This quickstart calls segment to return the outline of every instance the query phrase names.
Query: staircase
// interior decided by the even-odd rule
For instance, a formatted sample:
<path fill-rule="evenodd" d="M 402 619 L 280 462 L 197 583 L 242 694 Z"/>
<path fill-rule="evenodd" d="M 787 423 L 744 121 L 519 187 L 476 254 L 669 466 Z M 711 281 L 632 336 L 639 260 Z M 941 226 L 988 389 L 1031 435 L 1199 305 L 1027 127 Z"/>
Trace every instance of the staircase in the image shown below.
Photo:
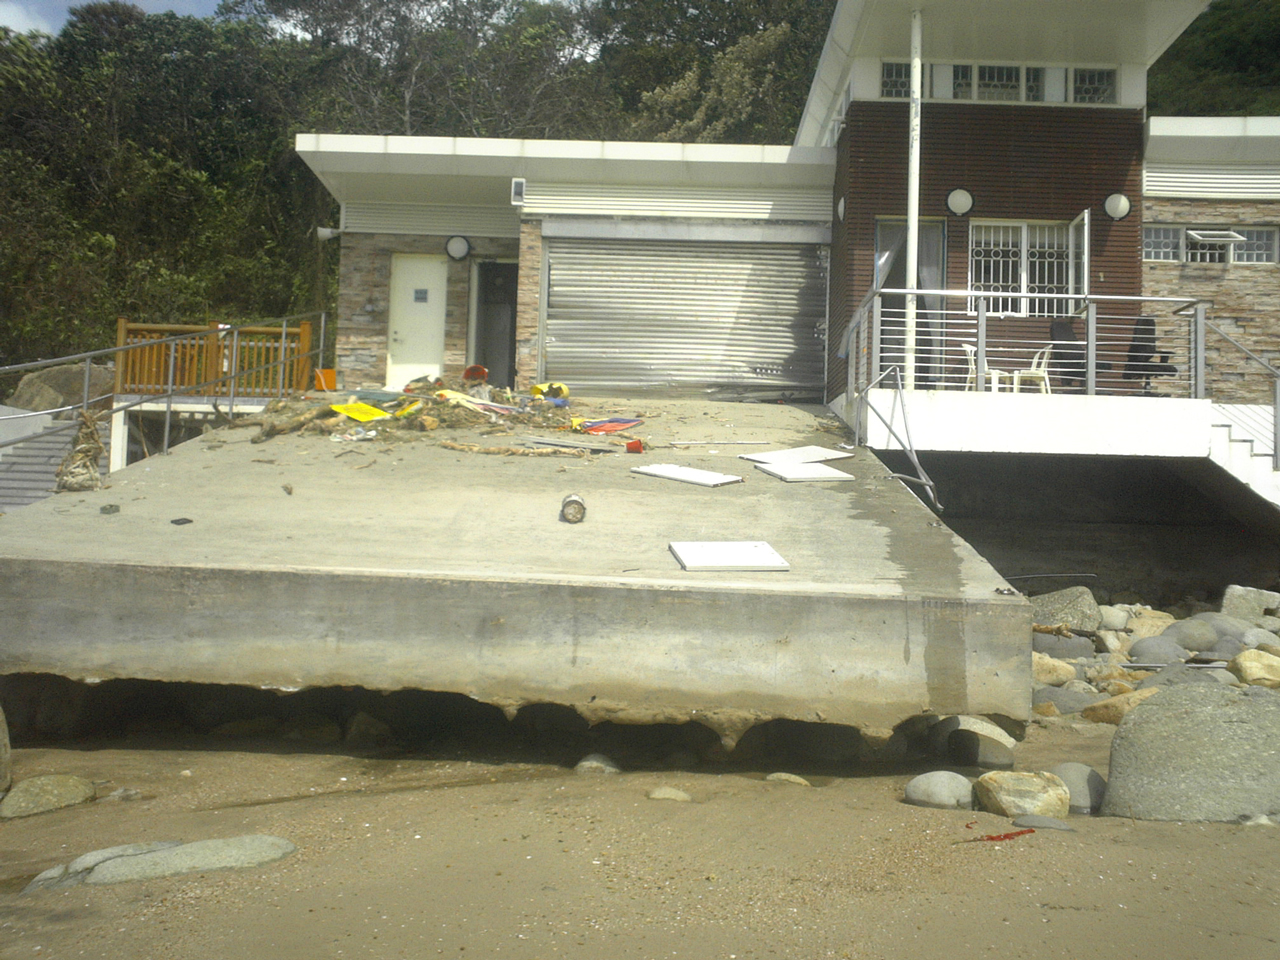
<path fill-rule="evenodd" d="M 1275 469 L 1274 408 L 1269 405 L 1225 404 L 1213 403 L 1212 408 L 1210 447 L 1210 459 L 1260 496 L 1280 508 L 1280 473 Z"/>
<path fill-rule="evenodd" d="M 53 432 L 59 427 L 67 427 L 67 421 L 60 421 L 42 431 L 34 434 L 13 445 L 0 448 L 0 514 L 44 499 L 53 495 L 56 481 L 55 472 L 70 450 L 76 435 L 75 424 L 61 432 Z M 110 448 L 109 421 L 99 424 L 99 433 L 105 448 Z M 108 468 L 107 457 L 105 453 L 99 463 L 99 471 L 105 478 Z"/>

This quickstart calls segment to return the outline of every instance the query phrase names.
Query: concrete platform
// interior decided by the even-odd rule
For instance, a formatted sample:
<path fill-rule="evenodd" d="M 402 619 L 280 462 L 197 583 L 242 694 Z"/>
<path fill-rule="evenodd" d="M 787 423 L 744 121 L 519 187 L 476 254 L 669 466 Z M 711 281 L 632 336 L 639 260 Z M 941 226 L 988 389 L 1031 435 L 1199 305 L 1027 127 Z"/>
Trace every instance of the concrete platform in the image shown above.
<path fill-rule="evenodd" d="M 88 681 L 122 677 L 243 684 L 283 689 L 330 685 L 460 692 L 514 713 L 526 703 L 568 704 L 592 722 L 703 722 L 730 746 L 753 724 L 777 717 L 848 724 L 878 734 L 921 712 L 1029 716 L 1031 608 L 966 543 L 946 529 L 865 450 L 837 464 L 857 481 L 786 483 L 759 472 L 738 453 L 843 440 L 821 408 L 638 399 L 584 401 L 588 416 L 642 416 L 651 451 L 580 459 L 488 456 L 445 449 L 439 440 L 508 444 L 513 439 L 442 429 L 399 445 L 286 436 L 251 445 L 252 430 L 221 430 L 111 475 L 109 490 L 56 497 L 0 516 L 0 673 L 45 672 Z M 669 541 L 765 540 L 790 563 L 789 573 L 685 573 L 668 550 Z M 741 475 L 745 483 L 710 489 L 631 473 L 633 465 L 675 463 Z M 558 519 L 561 500 L 573 492 L 587 503 L 586 520 L 574 526 Z M 713 444 L 673 449 L 671 441 L 716 440 Z M 730 440 L 764 440 L 768 446 L 728 446 Z"/>

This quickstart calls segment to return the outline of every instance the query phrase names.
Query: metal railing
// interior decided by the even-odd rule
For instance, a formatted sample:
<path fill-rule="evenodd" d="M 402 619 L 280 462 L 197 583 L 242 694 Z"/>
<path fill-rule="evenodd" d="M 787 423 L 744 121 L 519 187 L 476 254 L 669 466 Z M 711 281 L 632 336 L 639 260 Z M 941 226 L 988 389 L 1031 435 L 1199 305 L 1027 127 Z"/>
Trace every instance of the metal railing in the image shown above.
<path fill-rule="evenodd" d="M 849 388 L 854 394 L 868 388 L 886 368 L 901 367 L 905 389 L 1012 390 L 1057 393 L 1201 397 L 1205 395 L 1205 304 L 1190 298 L 1115 297 L 1039 294 L 1032 300 L 1042 312 L 1038 315 L 991 314 L 987 305 L 997 298 L 983 291 L 881 289 L 868 295 L 853 316 L 841 348 L 849 363 Z M 914 321 L 905 301 L 915 297 Z"/>
<path fill-rule="evenodd" d="M 1268 361 L 1251 350 L 1215 324 L 1206 322 L 1207 328 L 1234 348 L 1251 363 L 1260 368 L 1271 378 L 1269 397 L 1271 408 L 1270 437 L 1272 470 L 1280 470 L 1280 370 Z M 1247 402 L 1250 398 L 1248 390 L 1241 390 L 1238 385 L 1233 385 L 1236 396 L 1222 398 L 1223 402 Z"/>
<path fill-rule="evenodd" d="M 95 411 L 100 418 L 164 400 L 165 408 L 163 452 L 168 453 L 175 398 L 227 399 L 227 413 L 232 413 L 238 400 L 282 397 L 309 386 L 313 368 L 320 366 L 327 334 L 325 312 L 282 317 L 268 323 L 197 326 L 134 324 L 119 320 L 117 346 L 62 357 L 0 367 L 0 375 L 22 373 L 55 366 L 84 363 L 81 401 L 45 410 L 0 416 L 2 422 L 61 414 L 74 410 Z M 114 362 L 114 390 L 110 393 L 93 393 L 94 361 Z M 79 424 L 73 418 L 41 432 L 46 435 L 77 430 Z M 0 448 L 16 445 L 30 439 L 29 435 L 0 441 Z M 312 339 L 310 316 L 319 319 L 319 339 Z"/>

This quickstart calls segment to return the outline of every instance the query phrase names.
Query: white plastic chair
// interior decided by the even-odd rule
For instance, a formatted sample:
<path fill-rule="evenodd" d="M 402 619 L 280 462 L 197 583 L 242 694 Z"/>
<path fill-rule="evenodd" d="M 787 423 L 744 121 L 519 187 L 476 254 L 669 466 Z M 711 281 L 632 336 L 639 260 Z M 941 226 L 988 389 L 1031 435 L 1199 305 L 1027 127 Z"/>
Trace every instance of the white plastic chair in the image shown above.
<path fill-rule="evenodd" d="M 964 389 L 968 391 L 975 391 L 977 387 L 976 347 L 972 344 L 962 342 L 961 347 L 965 351 L 968 371 Z M 993 392 L 1000 392 L 1003 379 L 1008 376 L 1007 372 L 988 366 L 985 371 Z"/>
<path fill-rule="evenodd" d="M 1013 392 L 1020 393 L 1022 382 L 1027 381 L 1034 384 L 1039 383 L 1040 393 L 1051 394 L 1049 363 L 1052 351 L 1052 345 L 1038 351 L 1034 356 L 1028 368 L 1013 372 Z"/>

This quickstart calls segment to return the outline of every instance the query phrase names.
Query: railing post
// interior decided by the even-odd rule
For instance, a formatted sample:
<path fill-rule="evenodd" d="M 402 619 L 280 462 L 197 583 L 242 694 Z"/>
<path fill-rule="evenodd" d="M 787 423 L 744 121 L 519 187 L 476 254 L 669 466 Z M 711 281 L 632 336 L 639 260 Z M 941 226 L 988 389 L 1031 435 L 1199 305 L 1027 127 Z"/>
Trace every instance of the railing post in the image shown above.
<path fill-rule="evenodd" d="M 229 401 L 228 416 L 234 415 L 234 407 L 236 399 L 236 390 L 239 374 L 238 366 L 239 360 L 239 328 L 232 328 L 232 355 L 229 373 L 230 377 Z"/>
<path fill-rule="evenodd" d="M 176 340 L 169 340 L 169 352 L 168 372 L 166 390 L 166 406 L 164 432 L 162 452 L 168 454 L 171 426 L 173 393 L 175 382 L 176 354 Z"/>
<path fill-rule="evenodd" d="M 87 414 L 89 406 L 90 393 L 91 363 L 91 358 L 86 356 L 83 383 L 82 413 Z"/>
<path fill-rule="evenodd" d="M 277 397 L 281 398 L 284 396 L 285 368 L 287 353 L 287 321 L 282 321 L 281 329 L 280 350 L 278 357 L 278 380 Z"/>
<path fill-rule="evenodd" d="M 987 329 L 987 303 L 984 297 L 977 300 L 977 343 L 975 359 L 975 389 L 984 393 L 987 389 L 986 341 Z"/>
<path fill-rule="evenodd" d="M 1090 301 L 1087 305 L 1086 312 L 1086 394 L 1092 396 L 1096 394 L 1097 371 L 1097 302 Z"/>
<path fill-rule="evenodd" d="M 880 375 L 881 351 L 882 301 L 879 294 L 873 300 L 870 320 L 871 320 L 869 335 L 870 339 L 870 368 L 867 373 L 867 384 L 872 382 Z"/>
<path fill-rule="evenodd" d="M 1205 343 L 1207 307 L 1202 301 L 1195 305 L 1192 335 L 1192 348 L 1194 352 L 1193 377 L 1192 387 L 1193 398 L 1201 399 L 1206 396 Z"/>

